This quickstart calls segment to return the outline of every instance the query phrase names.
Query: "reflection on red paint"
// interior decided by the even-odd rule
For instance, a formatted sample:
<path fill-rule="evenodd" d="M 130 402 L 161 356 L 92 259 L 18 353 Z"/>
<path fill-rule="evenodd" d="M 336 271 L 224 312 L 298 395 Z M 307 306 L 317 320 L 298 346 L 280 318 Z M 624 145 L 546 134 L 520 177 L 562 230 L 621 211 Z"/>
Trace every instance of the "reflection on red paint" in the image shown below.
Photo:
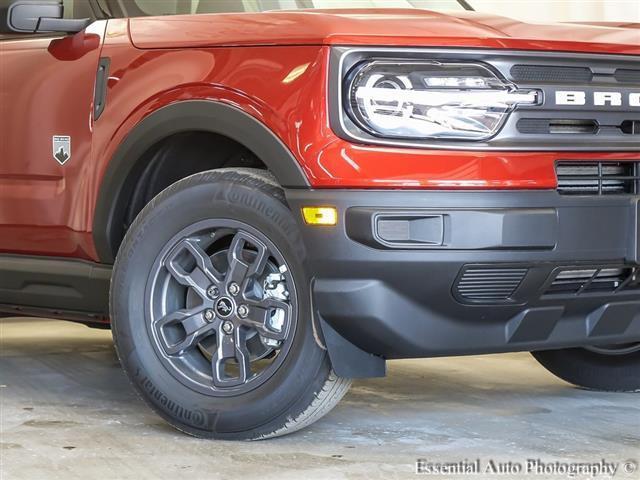
<path fill-rule="evenodd" d="M 336 136 L 329 126 L 327 110 L 327 67 L 330 45 L 445 46 L 640 54 L 640 30 L 594 27 L 528 25 L 499 17 L 459 15 L 456 20 L 440 14 L 400 10 L 374 16 L 371 12 L 312 13 L 292 12 L 214 16 L 142 18 L 129 20 L 97 21 L 84 33 L 57 39 L 36 38 L 3 42 L 1 51 L 0 108 L 3 135 L 0 150 L 0 252 L 76 257 L 97 260 L 92 234 L 98 192 L 110 160 L 129 132 L 146 116 L 171 103 L 202 98 L 234 105 L 262 122 L 289 147 L 314 188 L 515 189 L 548 189 L 556 187 L 554 164 L 558 159 L 576 160 L 640 158 L 638 153 L 479 152 L 430 150 L 354 145 Z M 111 58 L 106 108 L 98 122 L 92 120 L 92 98 L 98 58 Z M 55 134 L 72 136 L 72 157 L 63 168 L 52 159 L 51 139 Z"/>

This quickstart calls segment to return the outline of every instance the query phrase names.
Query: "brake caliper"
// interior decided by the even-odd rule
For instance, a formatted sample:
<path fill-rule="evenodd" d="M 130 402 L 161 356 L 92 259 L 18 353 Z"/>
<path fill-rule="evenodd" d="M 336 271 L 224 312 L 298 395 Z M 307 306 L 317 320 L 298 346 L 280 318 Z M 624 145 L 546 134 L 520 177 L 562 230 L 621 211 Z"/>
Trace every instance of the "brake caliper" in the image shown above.
<path fill-rule="evenodd" d="M 263 299 L 272 298 L 282 301 L 288 301 L 290 294 L 287 289 L 285 276 L 284 275 L 287 271 L 287 267 L 283 265 L 279 267 L 279 272 L 270 274 L 265 278 L 263 286 Z M 282 309 L 278 308 L 272 312 L 271 317 L 268 321 L 268 327 L 277 332 L 281 332 L 284 325 L 286 312 Z M 261 336 L 261 340 L 264 345 L 274 348 L 278 348 L 282 342 Z"/>

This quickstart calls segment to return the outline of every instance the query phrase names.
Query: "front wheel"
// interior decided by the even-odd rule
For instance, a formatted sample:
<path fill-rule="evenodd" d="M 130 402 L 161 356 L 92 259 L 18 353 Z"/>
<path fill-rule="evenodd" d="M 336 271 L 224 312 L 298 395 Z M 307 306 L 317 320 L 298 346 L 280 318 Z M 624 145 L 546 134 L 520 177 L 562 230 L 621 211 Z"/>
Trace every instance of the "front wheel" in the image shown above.
<path fill-rule="evenodd" d="M 621 345 L 609 345 L 593 347 L 533 352 L 533 356 L 546 368 L 561 379 L 578 386 L 589 389 L 607 391 L 632 392 L 640 391 L 640 342 Z"/>
<path fill-rule="evenodd" d="M 286 205 L 282 191 L 267 173 L 245 169 L 207 172 L 190 177 L 171 186 L 152 201 L 140 214 L 127 234 L 114 267 L 111 294 L 111 311 L 114 338 L 121 363 L 138 392 L 153 409 L 178 429 L 197 436 L 227 439 L 255 439 L 272 437 L 295 431 L 317 420 L 331 409 L 347 391 L 351 381 L 336 376 L 332 369 L 327 353 L 315 340 L 309 302 L 309 284 L 304 265 L 305 252 L 293 214 Z"/>

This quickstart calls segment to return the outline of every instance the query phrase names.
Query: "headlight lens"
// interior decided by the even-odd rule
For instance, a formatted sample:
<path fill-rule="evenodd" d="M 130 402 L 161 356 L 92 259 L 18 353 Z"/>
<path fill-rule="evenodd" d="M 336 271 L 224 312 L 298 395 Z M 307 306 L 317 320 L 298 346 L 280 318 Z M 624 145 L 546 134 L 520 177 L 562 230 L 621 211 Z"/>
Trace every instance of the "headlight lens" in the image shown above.
<path fill-rule="evenodd" d="M 480 140 L 488 139 L 498 132 L 511 111 L 519 104 L 535 105 L 539 102 L 538 91 L 519 91 L 515 86 L 504 81 L 483 64 L 432 62 L 400 62 L 376 60 L 359 64 L 346 79 L 348 95 L 346 109 L 351 118 L 360 128 L 375 136 L 389 138 L 414 139 L 447 139 Z"/>

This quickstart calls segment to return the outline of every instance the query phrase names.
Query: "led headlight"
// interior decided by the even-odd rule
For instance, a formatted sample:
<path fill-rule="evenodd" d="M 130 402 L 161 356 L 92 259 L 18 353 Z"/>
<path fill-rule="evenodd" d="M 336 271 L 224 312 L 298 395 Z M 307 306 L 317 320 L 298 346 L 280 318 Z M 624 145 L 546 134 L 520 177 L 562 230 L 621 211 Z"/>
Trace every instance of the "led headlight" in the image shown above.
<path fill-rule="evenodd" d="M 498 132 L 511 111 L 519 104 L 533 105 L 539 103 L 538 91 L 522 91 L 498 77 L 492 70 L 482 64 L 417 61 L 403 61 L 375 60 L 359 64 L 346 79 L 348 96 L 345 110 L 358 127 L 377 137 L 404 139 L 447 139 L 480 140 L 488 139 Z"/>

